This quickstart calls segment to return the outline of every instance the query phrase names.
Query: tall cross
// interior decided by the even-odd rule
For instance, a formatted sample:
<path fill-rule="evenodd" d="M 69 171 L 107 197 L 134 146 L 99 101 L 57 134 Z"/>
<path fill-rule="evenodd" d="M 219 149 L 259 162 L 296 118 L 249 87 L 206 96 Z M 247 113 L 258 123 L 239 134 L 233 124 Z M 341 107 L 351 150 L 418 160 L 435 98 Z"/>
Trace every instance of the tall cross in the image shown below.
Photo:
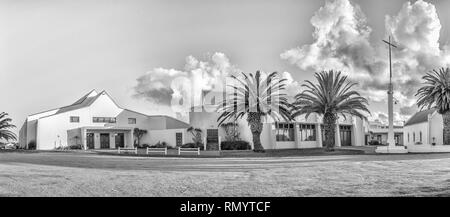
<path fill-rule="evenodd" d="M 391 54 L 391 47 L 397 48 L 397 46 L 391 43 L 391 38 L 389 35 L 388 40 L 389 41 L 383 40 L 382 41 L 387 44 L 388 44 L 389 50 L 389 64 L 390 76 L 389 91 L 392 91 L 392 71 Z"/>
<path fill-rule="evenodd" d="M 392 70 L 391 51 L 391 47 L 397 48 L 397 46 L 391 43 L 391 38 L 389 35 L 388 41 L 384 40 L 381 40 L 387 44 L 388 44 L 389 50 L 389 60 L 390 80 L 388 90 L 388 118 L 389 122 L 388 133 L 387 143 L 389 144 L 389 148 L 395 148 L 395 135 L 393 127 L 393 95 L 392 76 Z"/>

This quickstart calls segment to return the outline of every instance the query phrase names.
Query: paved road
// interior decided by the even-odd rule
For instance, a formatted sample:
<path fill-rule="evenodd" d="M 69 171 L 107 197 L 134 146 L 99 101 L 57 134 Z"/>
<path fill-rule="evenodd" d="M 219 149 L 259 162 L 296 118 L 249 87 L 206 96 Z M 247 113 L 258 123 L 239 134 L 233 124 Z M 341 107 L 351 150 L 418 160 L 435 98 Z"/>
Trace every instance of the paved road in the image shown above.
<path fill-rule="evenodd" d="M 355 162 L 372 161 L 380 161 L 413 160 L 450 159 L 450 153 L 428 154 L 390 155 L 351 155 L 329 156 L 274 157 L 242 158 L 185 158 L 163 157 L 140 157 L 120 156 L 100 155 L 88 153 L 63 153 L 53 152 L 31 153 L 19 153 L 15 152 L 3 153 L 0 152 L 0 164 L 27 164 L 57 166 L 81 168 L 113 169 L 128 170 L 149 170 L 180 171 L 189 170 L 194 171 L 198 170 L 207 171 L 226 171 L 235 171 L 253 169 L 257 169 L 280 168 L 302 164 L 307 164 L 312 162 L 349 161 Z"/>

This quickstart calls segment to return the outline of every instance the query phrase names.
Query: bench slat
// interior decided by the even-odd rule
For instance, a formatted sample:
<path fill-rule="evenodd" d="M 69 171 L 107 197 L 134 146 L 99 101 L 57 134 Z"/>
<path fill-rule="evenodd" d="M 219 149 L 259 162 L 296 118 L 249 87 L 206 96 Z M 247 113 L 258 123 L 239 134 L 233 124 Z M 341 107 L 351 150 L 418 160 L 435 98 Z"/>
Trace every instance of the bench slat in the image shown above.
<path fill-rule="evenodd" d="M 196 152 L 198 156 L 199 154 L 200 156 L 200 148 L 184 148 L 178 147 L 178 155 L 181 155 L 182 152 L 191 152 L 189 153 Z"/>
<path fill-rule="evenodd" d="M 160 152 L 165 154 L 166 156 L 167 154 L 167 148 L 151 148 L 147 147 L 146 149 L 146 153 L 149 154 L 149 152 Z"/>

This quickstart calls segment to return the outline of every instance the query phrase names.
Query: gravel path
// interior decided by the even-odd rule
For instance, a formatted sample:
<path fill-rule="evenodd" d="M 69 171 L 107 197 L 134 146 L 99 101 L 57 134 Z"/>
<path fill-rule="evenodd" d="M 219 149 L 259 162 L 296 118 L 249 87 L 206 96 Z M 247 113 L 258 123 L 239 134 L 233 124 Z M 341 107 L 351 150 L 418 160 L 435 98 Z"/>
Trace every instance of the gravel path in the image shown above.
<path fill-rule="evenodd" d="M 78 153 L 0 153 L 0 196 L 450 196 L 450 154 L 380 155 L 319 156 L 307 157 L 265 158 L 207 158 L 202 159 L 188 158 L 158 158 L 107 156 Z"/>

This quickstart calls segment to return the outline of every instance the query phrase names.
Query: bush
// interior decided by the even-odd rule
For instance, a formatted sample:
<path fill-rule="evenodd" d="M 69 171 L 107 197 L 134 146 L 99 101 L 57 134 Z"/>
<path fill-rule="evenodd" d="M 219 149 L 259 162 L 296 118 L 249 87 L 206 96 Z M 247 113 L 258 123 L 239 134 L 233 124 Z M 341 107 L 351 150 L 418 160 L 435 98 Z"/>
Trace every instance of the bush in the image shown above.
<path fill-rule="evenodd" d="M 373 140 L 369 142 L 369 145 L 381 145 L 379 141 L 377 140 Z"/>
<path fill-rule="evenodd" d="M 82 149 L 82 145 L 80 144 L 76 144 L 78 145 L 71 145 L 70 144 L 69 149 L 74 150 L 81 150 Z"/>
<path fill-rule="evenodd" d="M 251 150 L 251 148 L 250 144 L 246 141 L 224 141 L 222 142 L 221 143 L 221 150 Z"/>
<path fill-rule="evenodd" d="M 165 148 L 170 149 L 174 148 L 172 147 L 165 142 L 163 141 L 164 142 L 159 142 L 154 145 L 150 145 L 144 144 L 148 146 L 144 148 L 150 147 L 148 148 Z"/>
<path fill-rule="evenodd" d="M 148 144 L 141 144 L 143 145 L 139 145 L 138 148 L 147 148 L 152 147 Z"/>
<path fill-rule="evenodd" d="M 36 142 L 34 141 L 30 141 L 28 144 L 28 149 L 33 150 L 37 149 L 36 148 Z"/>
<path fill-rule="evenodd" d="M 186 143 L 182 145 L 179 147 L 184 148 L 200 148 L 201 151 L 202 149 L 203 151 L 204 147 L 202 143 Z"/>

